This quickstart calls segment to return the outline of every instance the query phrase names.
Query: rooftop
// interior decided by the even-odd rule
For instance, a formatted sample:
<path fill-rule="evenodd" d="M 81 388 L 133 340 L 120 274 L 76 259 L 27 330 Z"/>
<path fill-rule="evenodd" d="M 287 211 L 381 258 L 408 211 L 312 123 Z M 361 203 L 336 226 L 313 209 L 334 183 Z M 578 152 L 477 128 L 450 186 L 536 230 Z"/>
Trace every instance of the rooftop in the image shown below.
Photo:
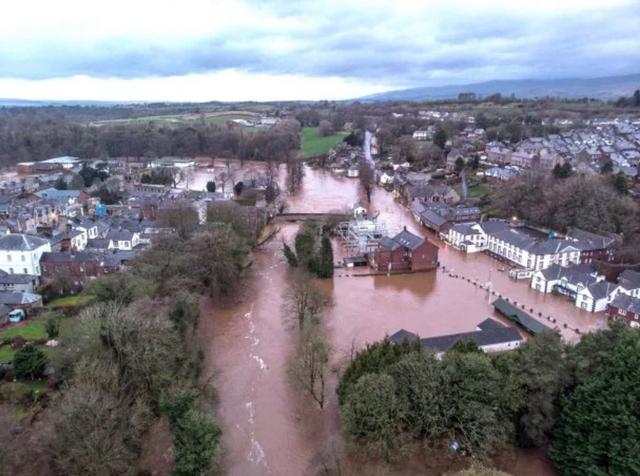
<path fill-rule="evenodd" d="M 7 251 L 32 251 L 49 244 L 48 240 L 36 236 L 23 234 L 9 234 L 4 236 L 0 237 L 0 250 Z"/>

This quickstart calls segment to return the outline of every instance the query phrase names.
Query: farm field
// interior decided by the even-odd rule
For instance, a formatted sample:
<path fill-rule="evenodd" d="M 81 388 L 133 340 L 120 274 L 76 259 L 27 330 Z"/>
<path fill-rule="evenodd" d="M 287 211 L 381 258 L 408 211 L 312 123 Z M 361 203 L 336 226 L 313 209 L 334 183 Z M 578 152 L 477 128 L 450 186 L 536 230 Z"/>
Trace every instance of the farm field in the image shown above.
<path fill-rule="evenodd" d="M 241 119 L 248 120 L 254 120 L 259 117 L 259 114 L 249 111 L 224 111 L 220 112 L 190 113 L 181 114 L 165 115 L 145 116 L 133 118 L 115 119 L 93 122 L 90 124 L 95 126 L 121 124 L 125 125 L 132 124 L 141 124 L 150 123 L 164 125 L 184 125 L 193 124 L 201 122 L 204 117 L 205 122 L 222 125 L 231 120 L 237 120 Z"/>
<path fill-rule="evenodd" d="M 301 153 L 300 155 L 305 158 L 326 153 L 340 142 L 341 142 L 346 135 L 344 132 L 339 132 L 329 136 L 324 137 L 320 136 L 318 127 L 304 127 L 302 130 Z"/>

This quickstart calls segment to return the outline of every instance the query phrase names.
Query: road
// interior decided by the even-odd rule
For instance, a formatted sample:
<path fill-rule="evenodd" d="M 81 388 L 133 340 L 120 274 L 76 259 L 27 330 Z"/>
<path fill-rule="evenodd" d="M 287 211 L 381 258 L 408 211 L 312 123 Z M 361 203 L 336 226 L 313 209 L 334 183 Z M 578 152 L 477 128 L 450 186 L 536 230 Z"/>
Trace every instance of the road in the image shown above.
<path fill-rule="evenodd" d="M 371 155 L 371 142 L 372 136 L 373 136 L 371 132 L 367 130 L 365 130 L 364 140 L 363 145 L 364 152 L 366 161 L 370 164 L 371 167 L 375 169 L 375 165 Z"/>

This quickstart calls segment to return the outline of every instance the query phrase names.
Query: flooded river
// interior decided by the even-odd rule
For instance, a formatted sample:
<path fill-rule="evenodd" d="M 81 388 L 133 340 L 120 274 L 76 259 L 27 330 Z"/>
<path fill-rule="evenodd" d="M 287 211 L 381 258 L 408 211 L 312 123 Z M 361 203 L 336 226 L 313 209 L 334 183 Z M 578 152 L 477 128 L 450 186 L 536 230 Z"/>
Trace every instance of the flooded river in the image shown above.
<path fill-rule="evenodd" d="M 205 374 L 213 375 L 219 394 L 218 414 L 224 431 L 224 466 L 229 475 L 300 475 L 317 473 L 323 461 L 340 458 L 342 449 L 335 387 L 339 363 L 346 360 L 351 351 L 403 328 L 425 337 L 474 330 L 477 323 L 494 314 L 486 291 L 461 277 L 455 278 L 442 270 L 426 273 L 390 276 L 356 277 L 345 271 L 337 271 L 335 279 L 319 281 L 334 303 L 324 312 L 323 321 L 332 344 L 334 365 L 327 393 L 329 401 L 323 411 L 292 385 L 287 375 L 287 364 L 294 348 L 296 332 L 282 317 L 282 294 L 292 276 L 281 254 L 282 239 L 291 239 L 298 226 L 284 223 L 278 236 L 255 252 L 254 275 L 248 280 L 243 303 L 226 309 L 212 308 L 202 322 L 201 331 L 205 352 Z M 526 281 L 516 282 L 497 270 L 501 265 L 484 255 L 465 255 L 430 237 L 440 248 L 440 262 L 448 270 L 481 283 L 491 280 L 496 291 L 525 305 L 528 311 L 557 318 L 564 337 L 572 341 L 579 337 L 571 328 L 587 331 L 604 325 L 603 317 L 582 311 L 560 297 L 543 295 L 529 289 Z M 360 199 L 357 181 L 336 178 L 327 173 L 307 169 L 302 190 L 288 199 L 290 212 L 318 212 L 348 208 Z M 516 451 L 497 459 L 496 464 L 506 471 L 519 476 L 548 476 L 556 474 L 540 451 Z M 416 226 L 408 211 L 397 204 L 387 192 L 378 189 L 373 193 L 371 211 L 378 212 L 392 233 L 404 227 L 425 236 L 427 231 Z M 344 474 L 441 474 L 445 468 L 430 464 L 426 457 L 411 459 L 390 468 L 365 461 L 345 460 L 343 469 L 357 464 L 357 468 Z M 341 254 L 336 243 L 336 256 Z"/>

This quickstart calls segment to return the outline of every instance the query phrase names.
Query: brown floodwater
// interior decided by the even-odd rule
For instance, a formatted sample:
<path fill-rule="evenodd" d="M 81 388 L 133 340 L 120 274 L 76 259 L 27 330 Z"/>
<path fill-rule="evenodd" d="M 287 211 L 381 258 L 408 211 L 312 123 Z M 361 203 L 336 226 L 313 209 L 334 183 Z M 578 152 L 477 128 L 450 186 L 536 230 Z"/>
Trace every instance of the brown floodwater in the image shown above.
<path fill-rule="evenodd" d="M 291 475 L 314 474 L 326 459 L 344 458 L 342 468 L 359 468 L 346 474 L 441 474 L 444 470 L 462 465 L 464 461 L 445 461 L 440 466 L 427 457 L 416 456 L 387 467 L 370 460 L 344 456 L 344 443 L 341 437 L 335 386 L 339 366 L 346 361 L 351 351 L 403 328 L 425 337 L 474 330 L 477 323 L 494 314 L 488 293 L 472 282 L 484 283 L 490 279 L 495 291 L 525 305 L 527 311 L 557 318 L 565 339 L 574 340 L 580 337 L 572 328 L 586 331 L 604 326 L 604 318 L 578 309 L 570 302 L 560 297 L 540 294 L 530 289 L 526 281 L 516 282 L 498 270 L 501 265 L 483 254 L 465 255 L 428 236 L 440 246 L 440 261 L 447 271 L 389 276 L 355 276 L 353 272 L 338 270 L 334 279 L 319 281 L 333 303 L 323 314 L 323 322 L 333 347 L 332 372 L 327 391 L 328 401 L 323 411 L 293 385 L 287 375 L 287 364 L 294 350 L 296 331 L 282 316 L 282 295 L 292 276 L 281 254 L 282 239 L 291 239 L 298 225 L 282 224 L 279 235 L 254 253 L 253 276 L 247 281 L 243 303 L 226 308 L 211 307 L 200 328 L 205 352 L 205 377 L 213 377 L 218 393 L 217 413 L 223 428 L 225 453 L 223 463 L 227 473 L 235 475 Z M 302 188 L 295 196 L 288 197 L 291 212 L 320 212 L 350 207 L 360 199 L 357 180 L 341 179 L 324 172 L 307 169 Z M 517 476 L 548 476 L 557 475 L 541 450 L 516 450 L 496 457 L 495 465 Z M 377 188 L 373 194 L 371 211 L 378 212 L 392 232 L 404 227 L 426 236 L 426 230 L 417 227 L 407 210 L 397 204 L 389 193 Z M 334 243 L 337 257 L 341 255 L 340 244 Z"/>

